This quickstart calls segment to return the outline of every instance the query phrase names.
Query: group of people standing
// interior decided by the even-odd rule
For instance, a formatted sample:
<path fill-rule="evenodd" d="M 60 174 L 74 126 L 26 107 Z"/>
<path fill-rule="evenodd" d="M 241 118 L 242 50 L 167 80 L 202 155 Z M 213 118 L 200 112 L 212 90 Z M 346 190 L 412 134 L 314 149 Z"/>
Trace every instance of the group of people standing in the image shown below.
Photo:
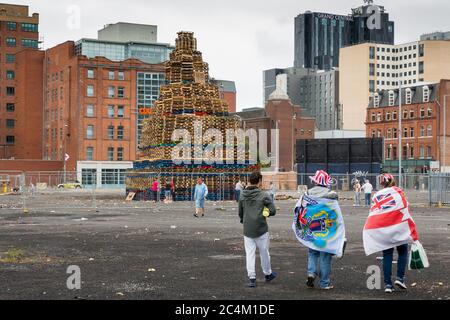
<path fill-rule="evenodd" d="M 418 241 L 415 225 L 409 213 L 409 205 L 402 190 L 396 186 L 395 178 L 389 174 L 384 174 L 379 177 L 380 190 L 371 198 L 373 187 L 367 180 L 362 188 L 366 194 L 366 204 L 372 205 L 363 232 L 363 239 L 365 251 L 367 255 L 379 252 L 383 253 L 383 273 L 386 293 L 393 293 L 394 285 L 401 290 L 406 290 L 405 277 L 408 253 L 408 244 Z M 347 241 L 345 237 L 345 226 L 338 202 L 339 198 L 338 194 L 331 190 L 332 180 L 326 171 L 319 170 L 314 177 L 310 177 L 315 186 L 302 195 L 295 209 L 295 220 L 293 228 L 299 241 L 309 248 L 307 267 L 307 288 L 314 288 L 316 279 L 320 279 L 319 287 L 323 290 L 330 290 L 334 288 L 330 279 L 333 257 L 343 257 Z M 275 216 L 277 211 L 272 198 L 269 194 L 261 189 L 262 183 L 262 176 L 260 172 L 255 172 L 250 177 L 250 185 L 241 191 L 239 202 L 239 215 L 240 221 L 243 225 L 248 281 L 248 287 L 256 288 L 255 252 L 258 247 L 260 255 L 262 268 L 266 282 L 271 282 L 279 275 L 272 270 L 269 250 L 270 240 L 267 218 Z M 397 276 L 393 284 L 392 275 L 393 253 L 396 248 L 398 253 Z M 326 233 L 334 232 L 334 236 L 327 238 Z M 315 231 L 319 235 L 315 238 Z M 323 242 L 326 238 L 329 242 Z"/>
<path fill-rule="evenodd" d="M 150 186 L 151 196 L 151 201 L 155 202 L 155 203 L 160 201 L 161 195 L 162 190 L 164 190 L 164 200 L 167 204 L 168 203 L 175 201 L 175 186 L 174 179 L 166 180 L 166 183 L 163 189 L 160 185 L 159 179 L 155 178 L 152 183 L 151 188 Z"/>
<path fill-rule="evenodd" d="M 371 203 L 373 190 L 373 186 L 367 178 L 362 186 L 361 183 L 358 179 L 356 179 L 353 184 L 354 198 L 354 206 L 361 206 L 361 194 L 364 193 L 364 197 L 365 207 L 370 207 Z"/>

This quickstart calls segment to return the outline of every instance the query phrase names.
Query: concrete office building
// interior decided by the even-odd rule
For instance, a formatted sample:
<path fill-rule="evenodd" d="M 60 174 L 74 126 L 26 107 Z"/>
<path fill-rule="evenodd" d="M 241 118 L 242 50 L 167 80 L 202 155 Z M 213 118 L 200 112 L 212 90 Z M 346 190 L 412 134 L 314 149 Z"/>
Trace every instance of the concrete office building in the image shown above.
<path fill-rule="evenodd" d="M 339 70 L 339 96 L 342 112 L 343 130 L 363 130 L 367 106 L 372 95 L 378 91 L 398 88 L 401 83 L 404 87 L 424 82 L 433 83 L 450 77 L 450 41 L 434 41 L 421 41 L 396 45 L 388 45 L 368 43 L 344 48 L 340 51 L 341 66 Z"/>
<path fill-rule="evenodd" d="M 430 40 L 450 40 L 450 31 L 446 32 L 437 32 L 426 34 L 421 35 L 420 39 L 421 41 Z"/>
<path fill-rule="evenodd" d="M 124 43 L 132 42 L 143 43 L 147 43 L 152 44 L 157 43 L 157 25 L 150 25 L 130 23 L 118 22 L 120 23 L 110 24 L 106 25 L 104 28 L 98 31 L 98 40 L 103 41 L 126 42 Z"/>
<path fill-rule="evenodd" d="M 27 136 L 18 128 L 27 126 L 26 117 L 33 119 L 41 117 L 43 111 L 38 108 L 29 108 L 26 116 L 17 106 L 17 99 L 22 99 L 23 90 L 26 89 L 25 82 L 29 83 L 28 78 L 30 70 L 26 70 L 21 61 L 21 71 L 16 70 L 16 55 L 23 50 L 38 51 L 39 43 L 39 14 L 35 13 L 30 15 L 28 6 L 8 4 L 1 3 L 0 6 L 0 68 L 1 72 L 0 81 L 0 159 L 23 159 L 27 157 L 34 159 L 40 159 L 40 152 L 36 152 L 36 148 L 32 148 L 25 150 L 27 145 L 37 146 L 37 150 L 39 150 L 39 135 Z M 37 92 L 36 100 L 41 94 Z M 34 53 L 28 53 L 30 58 Z"/>
<path fill-rule="evenodd" d="M 342 129 L 341 112 L 339 105 L 339 87 L 338 83 L 339 79 L 339 71 L 335 70 L 331 70 L 329 71 L 323 71 L 313 72 L 310 74 L 303 77 L 300 82 L 300 106 L 306 110 L 306 115 L 316 118 L 316 126 L 319 131 L 336 130 Z"/>
<path fill-rule="evenodd" d="M 352 10 L 351 15 L 341 15 L 308 11 L 295 17 L 295 40 L 294 67 L 301 68 L 314 68 L 326 70 L 339 66 L 339 49 L 348 46 L 368 42 L 377 43 L 394 44 L 394 22 L 389 20 L 389 15 L 383 6 L 376 6 L 370 3 Z M 381 28 L 369 28 L 371 21 L 370 17 L 375 13 L 375 9 L 380 12 L 380 24 Z"/>

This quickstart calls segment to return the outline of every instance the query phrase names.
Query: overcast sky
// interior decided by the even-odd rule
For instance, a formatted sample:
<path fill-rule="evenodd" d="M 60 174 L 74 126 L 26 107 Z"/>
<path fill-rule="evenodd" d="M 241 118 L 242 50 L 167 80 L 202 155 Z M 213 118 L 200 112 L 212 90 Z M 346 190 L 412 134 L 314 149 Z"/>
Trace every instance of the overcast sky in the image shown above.
<path fill-rule="evenodd" d="M 188 0 L 60 0 L 56 1 L 44 0 L 21 0 L 4 2 L 29 5 L 31 13 L 36 12 L 40 13 L 40 33 L 46 49 L 67 40 L 77 40 L 83 37 L 96 38 L 98 30 L 106 24 L 122 21 L 158 25 L 158 42 L 173 43 L 178 31 L 193 31 L 198 41 L 199 50 L 203 52 L 205 61 L 210 64 L 210 75 L 216 78 L 236 81 L 238 93 L 238 109 L 262 106 L 262 70 L 278 67 L 288 67 L 293 65 L 294 36 L 294 17 L 307 10 L 349 15 L 351 9 L 361 5 L 364 0 Z M 385 6 L 396 25 L 396 44 L 417 40 L 421 34 L 436 31 L 450 31 L 450 0 L 379 0 L 374 3 Z M 69 12 L 74 5 L 81 10 L 80 28 L 68 28 Z"/>

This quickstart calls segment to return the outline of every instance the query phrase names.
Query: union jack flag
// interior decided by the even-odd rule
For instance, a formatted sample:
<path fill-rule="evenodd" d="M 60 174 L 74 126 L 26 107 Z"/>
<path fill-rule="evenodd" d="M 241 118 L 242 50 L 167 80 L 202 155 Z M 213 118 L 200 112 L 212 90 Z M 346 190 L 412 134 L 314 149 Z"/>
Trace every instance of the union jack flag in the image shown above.
<path fill-rule="evenodd" d="M 301 225 L 305 225 L 309 222 L 308 221 L 305 217 L 307 212 L 307 208 L 302 206 L 300 207 L 295 208 L 295 212 L 298 216 L 298 221 Z"/>
<path fill-rule="evenodd" d="M 388 193 L 389 194 L 384 194 L 376 195 L 373 199 L 373 203 L 371 209 L 373 211 L 377 210 L 382 211 L 390 209 L 392 209 L 396 206 L 396 202 L 393 195 Z"/>

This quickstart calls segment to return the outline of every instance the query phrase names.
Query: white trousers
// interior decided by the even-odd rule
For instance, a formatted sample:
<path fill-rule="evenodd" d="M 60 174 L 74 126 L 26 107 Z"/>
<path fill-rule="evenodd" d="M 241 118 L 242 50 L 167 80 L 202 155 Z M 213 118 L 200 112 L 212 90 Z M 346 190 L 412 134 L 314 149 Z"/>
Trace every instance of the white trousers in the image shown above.
<path fill-rule="evenodd" d="M 271 275 L 272 273 L 270 258 L 269 249 L 270 242 L 269 233 L 267 233 L 262 236 L 255 239 L 244 237 L 245 248 L 246 252 L 246 260 L 248 276 L 251 279 L 256 279 L 255 261 L 256 257 L 256 248 L 258 247 L 260 255 L 261 260 L 261 264 L 264 275 Z"/>

